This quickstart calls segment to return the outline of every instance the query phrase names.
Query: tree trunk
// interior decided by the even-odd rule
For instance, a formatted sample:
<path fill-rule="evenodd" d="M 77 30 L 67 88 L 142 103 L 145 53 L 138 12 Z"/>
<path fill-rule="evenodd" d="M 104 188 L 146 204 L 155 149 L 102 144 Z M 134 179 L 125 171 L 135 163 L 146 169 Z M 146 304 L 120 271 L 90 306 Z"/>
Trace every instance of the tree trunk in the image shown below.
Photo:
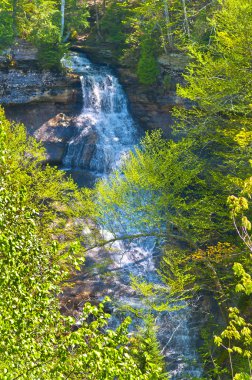
<path fill-rule="evenodd" d="M 94 0 L 95 12 L 96 20 L 96 24 L 97 34 L 99 37 L 100 38 L 101 38 L 100 29 L 100 25 L 99 14 L 98 5 L 96 0 Z"/>
<path fill-rule="evenodd" d="M 173 38 L 172 33 L 170 27 L 170 15 L 169 11 L 168 4 L 167 0 L 163 0 L 164 4 L 164 13 L 166 22 L 167 32 L 167 37 L 168 43 L 171 48 L 173 47 Z M 165 49 L 166 51 L 166 48 Z"/>
<path fill-rule="evenodd" d="M 184 19 L 185 31 L 188 37 L 189 39 L 190 37 L 190 30 L 189 25 L 187 12 L 185 0 L 182 0 L 183 10 L 184 15 Z"/>
<path fill-rule="evenodd" d="M 16 38 L 18 33 L 17 32 L 17 0 L 13 0 L 13 4 L 12 19 L 13 19 L 12 24 L 12 28 L 14 37 Z"/>
<path fill-rule="evenodd" d="M 104 15 L 106 8 L 106 0 L 103 0 L 102 3 L 102 9 Z"/>
<path fill-rule="evenodd" d="M 64 30 L 65 24 L 65 0 L 61 0 L 61 31 L 60 35 L 61 37 L 61 42 L 63 39 Z"/>

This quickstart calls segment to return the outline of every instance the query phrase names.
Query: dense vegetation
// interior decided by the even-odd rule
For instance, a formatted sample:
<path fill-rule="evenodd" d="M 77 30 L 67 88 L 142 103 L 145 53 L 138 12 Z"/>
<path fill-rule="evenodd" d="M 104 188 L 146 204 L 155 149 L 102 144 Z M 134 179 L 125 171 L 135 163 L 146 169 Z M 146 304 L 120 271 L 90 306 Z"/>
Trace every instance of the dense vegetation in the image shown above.
<path fill-rule="evenodd" d="M 187 44 L 192 42 L 207 45 L 211 39 L 214 28 L 207 21 L 212 15 L 214 11 L 218 6 L 218 1 L 210 1 L 198 0 L 194 1 L 176 0 L 168 1 L 160 0 L 142 1 L 132 1 L 109 1 L 106 11 L 101 20 L 100 25 L 103 40 L 110 42 L 116 45 L 119 59 L 123 64 L 127 64 L 131 66 L 136 70 L 139 79 L 141 83 L 148 85 L 156 82 L 158 75 L 158 70 L 157 59 L 158 55 L 181 50 L 187 50 Z"/>
<path fill-rule="evenodd" d="M 153 235 L 165 241 L 160 269 L 164 279 L 177 294 L 200 294 L 210 296 L 218 302 L 222 321 L 229 325 L 220 338 L 216 338 L 214 343 L 211 336 L 222 328 L 211 323 L 211 315 L 202 333 L 204 338 L 203 357 L 207 378 L 230 379 L 249 379 L 251 375 L 251 325 L 247 322 L 251 316 L 250 299 L 251 289 L 246 291 L 233 275 L 232 267 L 238 277 L 243 278 L 250 289 L 251 283 L 251 259 L 250 222 L 251 214 L 246 197 L 251 195 L 251 91 L 251 66 L 250 47 L 252 40 L 252 5 L 250 1 L 225 0 L 214 7 L 214 2 L 207 4 L 213 19 L 204 21 L 204 30 L 208 31 L 196 41 L 193 31 L 203 19 L 198 19 L 194 26 L 188 21 L 191 32 L 181 34 L 181 23 L 170 24 L 176 46 L 188 51 L 191 61 L 184 76 L 186 84 L 177 88 L 177 94 L 191 101 L 191 107 L 174 109 L 176 124 L 173 128 L 174 140 L 165 141 L 158 131 L 146 135 L 140 148 L 136 150 L 117 172 L 113 173 L 108 180 L 97 184 L 98 204 L 110 230 L 118 229 L 118 234 L 131 233 L 133 225 L 141 234 Z M 150 49 L 154 55 L 157 48 L 151 49 L 147 39 L 153 42 L 157 32 L 153 25 L 159 8 L 147 2 L 141 4 L 143 26 L 135 20 L 135 31 L 140 27 L 135 42 L 140 44 L 140 59 L 138 65 L 140 82 L 150 83 L 148 74 L 153 66 L 142 64 L 143 57 L 151 61 Z M 216 350 L 215 343 L 227 349 L 226 354 Z M 165 45 L 167 50 L 172 47 L 168 39 Z M 147 33 L 150 22 L 152 35 Z M 175 7 L 177 16 L 181 16 L 179 9 Z M 184 12 L 183 26 L 187 26 Z M 156 2 L 162 7 L 165 2 Z M 126 215 L 127 226 L 123 221 Z"/>
<path fill-rule="evenodd" d="M 92 38 L 116 47 L 118 60 L 136 72 L 140 83 L 148 86 L 160 80 L 157 56 L 182 51 L 190 56 L 190 62 L 184 75 L 185 85 L 177 88 L 177 94 L 190 101 L 191 107 L 174 109 L 173 139 L 169 141 L 163 139 L 160 131 L 147 134 L 141 144 L 117 172 L 112 173 L 109 179 L 98 183 L 94 192 L 84 189 L 80 190 L 60 172 L 43 164 L 44 154 L 38 143 L 27 137 L 23 127 L 9 123 L 0 111 L 0 210 L 1 320 L 0 379 L 57 379 L 157 379 L 165 377 L 162 360 L 152 327 L 148 327 L 144 333 L 128 337 L 128 319 L 115 331 L 105 329 L 108 317 L 103 306 L 85 305 L 82 323 L 76 328 L 76 321 L 62 316 L 58 299 L 62 283 L 81 262 L 87 245 L 100 244 L 97 230 L 88 242 L 81 232 L 88 221 L 93 225 L 99 220 L 120 238 L 124 235 L 152 235 L 160 239 L 162 254 L 159 271 L 175 299 L 192 298 L 197 294 L 210 303 L 219 305 L 214 314 L 209 306 L 207 324 L 201 332 L 204 339 L 201 349 L 205 372 L 204 379 L 223 379 L 250 380 L 252 375 L 251 295 L 252 291 L 251 268 L 251 151 L 252 137 L 251 120 L 252 104 L 251 57 L 252 35 L 252 4 L 250 0 L 192 1 L 181 0 L 123 1 L 110 1 L 91 7 Z M 67 48 L 66 41 L 86 32 L 89 9 L 84 1 L 6 0 L 0 4 L 0 49 L 8 49 L 18 36 L 37 45 L 42 68 L 58 68 L 60 59 Z M 151 294 L 151 285 L 135 281 L 135 287 L 145 295 Z"/>
<path fill-rule="evenodd" d="M 60 60 L 67 49 L 66 41 L 72 36 L 85 29 L 88 25 L 87 19 L 88 13 L 86 2 L 82 1 L 78 2 L 74 0 L 61 1 L 55 0 L 43 0 L 39 1 L 31 0 L 9 0 L 7 1 L 2 1 L 0 5 L 0 50 L 6 49 L 14 43 L 17 38 L 25 39 L 35 45 L 38 49 L 39 62 L 43 68 L 58 69 L 60 64 Z"/>
<path fill-rule="evenodd" d="M 62 281 L 68 279 L 73 268 L 78 268 L 83 261 L 83 247 L 80 243 L 80 233 L 84 220 L 76 230 L 78 215 L 83 219 L 92 214 L 92 203 L 87 191 L 78 190 L 71 180 L 66 180 L 63 173 L 49 167 L 43 168 L 44 152 L 33 138 L 28 138 L 22 125 L 13 125 L 7 121 L 1 110 L 0 119 L 0 158 L 1 162 L 0 173 L 0 248 L 1 252 L 0 263 L 1 273 L 0 287 L 1 295 L 0 308 L 1 312 L 0 327 L 1 342 L 0 347 L 0 378 L 13 380 L 17 378 L 28 379 L 110 379 L 116 377 L 122 379 L 144 379 L 163 378 L 163 363 L 159 353 L 154 331 L 151 326 L 142 334 L 129 337 L 127 329 L 131 319 L 127 319 L 114 331 L 105 328 L 110 314 L 104 313 L 104 305 L 92 306 L 87 302 L 80 318 L 82 323 L 76 328 L 76 319 L 63 316 L 60 312 L 60 305 L 58 297 L 61 291 Z"/>

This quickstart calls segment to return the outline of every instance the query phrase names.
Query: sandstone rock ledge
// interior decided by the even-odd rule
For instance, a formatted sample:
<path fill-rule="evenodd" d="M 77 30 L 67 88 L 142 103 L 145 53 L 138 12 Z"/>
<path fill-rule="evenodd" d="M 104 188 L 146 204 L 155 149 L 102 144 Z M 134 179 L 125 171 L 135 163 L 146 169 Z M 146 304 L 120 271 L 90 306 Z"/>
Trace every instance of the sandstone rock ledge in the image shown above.
<path fill-rule="evenodd" d="M 26 41 L 21 40 L 17 40 L 12 47 L 0 55 L 0 104 L 4 107 L 7 117 L 15 121 L 24 123 L 29 133 L 36 136 L 38 140 L 43 142 L 47 150 L 48 162 L 55 164 L 61 164 L 64 153 L 68 142 L 75 133 L 74 123 L 72 119 L 78 114 L 82 104 L 82 97 L 81 84 L 79 76 L 71 73 L 58 72 L 41 70 L 38 63 L 37 56 L 37 49 Z M 64 120 L 57 115 L 62 113 L 66 114 Z"/>

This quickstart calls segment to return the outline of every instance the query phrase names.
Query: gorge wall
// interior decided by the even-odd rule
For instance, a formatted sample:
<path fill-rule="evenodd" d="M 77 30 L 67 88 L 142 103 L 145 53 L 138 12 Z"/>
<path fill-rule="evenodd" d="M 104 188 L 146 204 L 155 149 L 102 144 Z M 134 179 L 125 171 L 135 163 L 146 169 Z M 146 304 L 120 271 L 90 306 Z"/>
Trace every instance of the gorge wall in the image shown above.
<path fill-rule="evenodd" d="M 78 112 L 81 107 L 80 101 L 81 97 L 81 83 L 78 75 L 55 72 L 43 70 L 39 67 L 37 56 L 37 49 L 30 44 L 21 40 L 17 40 L 13 47 L 4 52 L 0 57 L 0 104 L 4 106 L 5 111 L 8 118 L 25 124 L 29 133 L 34 134 L 43 142 L 47 150 L 48 155 L 48 159 L 51 163 L 60 164 L 66 148 L 67 143 L 74 133 L 74 117 Z"/>
<path fill-rule="evenodd" d="M 35 135 L 47 147 L 48 161 L 54 164 L 61 165 L 68 141 L 74 136 L 76 130 L 75 119 L 81 108 L 81 85 L 79 76 L 74 74 L 68 74 L 41 70 L 38 65 L 36 48 L 26 42 L 18 40 L 13 47 L 0 56 L 0 104 L 4 106 L 8 118 L 24 123 L 30 133 Z M 73 50 L 85 53 L 92 61 L 101 64 L 110 64 L 115 69 L 128 97 L 130 110 L 133 116 L 145 130 L 162 129 L 165 137 L 170 138 L 172 120 L 171 111 L 174 106 L 181 106 L 183 102 L 176 94 L 176 85 L 183 81 L 182 74 L 188 61 L 187 57 L 178 53 L 173 53 L 159 57 L 160 73 L 159 80 L 155 85 L 149 86 L 141 85 L 130 67 L 119 64 L 114 57 L 113 52 L 108 45 L 91 46 L 84 43 L 72 46 Z M 87 135 L 87 153 L 92 147 L 95 136 Z"/>

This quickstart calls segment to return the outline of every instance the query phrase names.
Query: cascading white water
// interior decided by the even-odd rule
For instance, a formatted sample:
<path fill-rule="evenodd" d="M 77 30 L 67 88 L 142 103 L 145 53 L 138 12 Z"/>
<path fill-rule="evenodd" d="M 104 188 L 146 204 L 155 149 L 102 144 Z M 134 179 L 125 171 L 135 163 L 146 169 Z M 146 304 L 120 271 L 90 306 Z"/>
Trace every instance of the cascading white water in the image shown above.
<path fill-rule="evenodd" d="M 86 168 L 95 176 L 104 177 L 118 166 L 123 157 L 138 143 L 139 135 L 137 128 L 128 110 L 126 97 L 117 79 L 107 67 L 94 65 L 83 55 L 72 53 L 70 58 L 64 60 L 65 66 L 80 74 L 82 86 L 83 102 L 82 110 L 76 121 L 78 132 L 69 143 L 68 149 L 64 161 L 65 169 L 73 167 Z M 195 364 L 197 357 L 195 342 L 192 338 L 192 332 L 189 325 L 191 311 L 187 308 L 174 312 L 161 312 L 157 318 L 157 322 L 160 328 L 159 333 L 163 353 L 167 358 L 168 362 L 173 362 L 170 366 L 169 373 L 171 379 L 200 378 L 202 372 L 199 365 Z M 112 261 L 107 268 L 111 271 L 118 270 L 112 289 L 123 287 L 123 292 L 130 287 L 130 275 L 139 276 L 157 284 L 162 288 L 163 285 L 156 271 L 153 256 L 155 249 L 155 242 L 153 238 L 126 243 L 122 242 L 113 243 L 110 255 Z M 86 136 L 90 128 L 96 133 L 96 145 L 87 167 L 83 153 L 86 141 Z M 119 292 L 120 296 L 119 303 L 139 307 L 140 300 L 126 291 L 123 295 Z M 103 233 L 105 240 L 113 236 L 104 229 Z"/>
<path fill-rule="evenodd" d="M 92 65 L 87 59 L 80 55 L 72 54 L 70 60 L 64 62 L 76 72 L 80 73 L 83 97 L 83 108 L 76 122 L 79 129 L 79 134 L 75 135 L 69 143 L 68 150 L 63 162 L 66 167 L 87 167 L 91 172 L 101 176 L 108 173 L 117 166 L 124 155 L 132 148 L 136 141 L 137 130 L 134 122 L 128 110 L 126 98 L 120 85 L 117 79 L 110 71 L 107 67 Z M 85 137 L 90 127 L 97 135 L 96 146 L 92 156 L 87 166 L 86 157 L 82 155 L 85 142 Z"/>

